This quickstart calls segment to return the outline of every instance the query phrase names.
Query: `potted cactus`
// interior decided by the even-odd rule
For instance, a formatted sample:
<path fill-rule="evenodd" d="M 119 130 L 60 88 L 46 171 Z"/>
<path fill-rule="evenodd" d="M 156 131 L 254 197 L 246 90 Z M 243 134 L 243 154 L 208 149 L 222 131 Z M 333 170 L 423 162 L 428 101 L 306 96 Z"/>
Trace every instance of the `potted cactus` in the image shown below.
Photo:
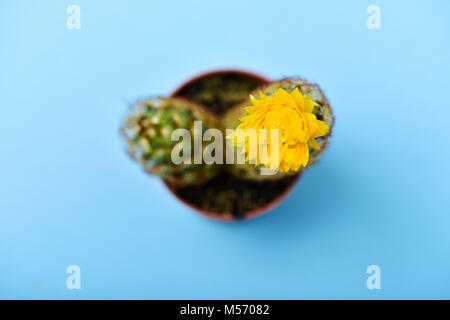
<path fill-rule="evenodd" d="M 122 130 L 130 156 L 139 162 L 147 172 L 159 175 L 173 194 L 183 202 L 198 212 L 212 218 L 224 221 L 234 221 L 240 219 L 250 219 L 271 210 L 287 197 L 304 169 L 316 162 L 327 143 L 333 123 L 333 116 L 328 102 L 319 87 L 299 78 L 288 78 L 275 82 L 271 82 L 255 74 L 231 70 L 226 70 L 204 74 L 185 83 L 172 94 L 170 98 L 157 98 L 141 101 L 131 108 Z M 170 138 L 170 133 L 179 128 L 186 128 L 195 135 L 194 121 L 203 121 L 202 131 L 211 128 L 220 128 L 224 134 L 223 146 L 227 146 L 225 129 L 233 129 L 252 125 L 252 117 L 259 117 L 264 107 L 268 111 L 256 123 L 262 123 L 261 119 L 266 121 L 265 127 L 278 122 L 279 113 L 293 112 L 290 108 L 281 110 L 281 106 L 293 104 L 294 115 L 299 117 L 290 131 L 295 135 L 284 134 L 280 142 L 286 158 L 281 160 L 278 173 L 270 175 L 260 175 L 260 169 L 271 165 L 260 161 L 256 164 L 246 163 L 226 164 L 225 158 L 222 163 L 208 164 L 174 164 L 170 156 L 175 144 Z M 203 142 L 200 149 L 204 151 L 208 143 Z M 298 130 L 304 124 L 305 131 Z M 231 148 L 237 147 L 232 143 Z"/>
<path fill-rule="evenodd" d="M 192 136 L 197 135 L 194 121 L 200 121 L 203 125 L 202 130 L 219 126 L 216 117 L 200 106 L 178 98 L 153 98 L 137 102 L 131 109 L 122 128 L 122 133 L 126 140 L 128 153 L 132 158 L 140 163 L 146 172 L 160 176 L 166 183 L 174 188 L 180 188 L 192 185 L 202 185 L 218 174 L 221 168 L 215 164 L 194 164 L 192 160 L 190 164 L 181 163 L 176 165 L 172 159 L 172 152 L 174 145 L 171 136 L 173 131 L 180 128 L 187 128 Z M 204 142 L 201 149 L 205 148 Z"/>

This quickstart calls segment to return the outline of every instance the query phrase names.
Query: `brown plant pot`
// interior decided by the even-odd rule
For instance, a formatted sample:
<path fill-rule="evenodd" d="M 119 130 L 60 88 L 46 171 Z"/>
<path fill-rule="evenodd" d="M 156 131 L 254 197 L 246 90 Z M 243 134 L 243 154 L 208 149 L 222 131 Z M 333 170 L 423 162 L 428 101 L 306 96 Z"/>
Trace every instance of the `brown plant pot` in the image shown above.
<path fill-rule="evenodd" d="M 187 81 L 177 88 L 171 95 L 171 97 L 181 97 L 195 102 L 201 104 L 215 114 L 222 114 L 232 106 L 225 103 L 208 103 L 192 93 L 206 79 L 211 79 L 211 77 L 221 78 L 225 81 L 236 81 L 237 78 L 256 85 L 246 93 L 247 98 L 250 91 L 267 84 L 269 80 L 259 75 L 245 71 L 225 69 L 209 72 L 201 74 Z M 288 178 L 286 182 L 275 195 L 271 195 L 272 199 L 260 206 L 245 212 L 233 213 L 221 213 L 203 209 L 190 198 L 185 195 L 179 190 L 174 188 L 165 181 L 165 184 L 175 197 L 183 203 L 198 213 L 202 215 L 216 220 L 230 222 L 238 220 L 249 220 L 260 216 L 272 210 L 281 204 L 292 192 L 295 185 L 299 181 L 300 174 Z M 202 187 L 198 187 L 194 192 L 198 197 L 202 197 L 208 186 L 208 184 Z M 249 188 L 259 188 L 261 189 L 267 187 L 259 182 L 245 182 L 246 184 L 250 183 Z M 234 178 L 237 184 L 244 183 L 238 179 Z"/>

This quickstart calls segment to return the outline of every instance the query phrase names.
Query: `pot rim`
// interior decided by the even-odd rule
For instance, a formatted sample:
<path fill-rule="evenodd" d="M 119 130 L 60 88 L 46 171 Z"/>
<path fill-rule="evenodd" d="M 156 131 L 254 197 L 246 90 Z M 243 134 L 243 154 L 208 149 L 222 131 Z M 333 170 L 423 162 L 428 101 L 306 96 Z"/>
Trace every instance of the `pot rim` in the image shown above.
<path fill-rule="evenodd" d="M 180 197 L 170 185 L 165 181 L 163 181 L 168 190 L 181 202 L 195 212 L 203 216 L 217 221 L 226 222 L 233 222 L 249 220 L 259 217 L 271 211 L 283 203 L 293 191 L 300 178 L 302 171 L 297 174 L 291 184 L 279 194 L 271 201 L 260 207 L 252 210 L 245 213 L 243 219 L 236 219 L 232 214 L 226 213 L 218 213 L 202 209 Z M 222 68 L 200 73 L 182 83 L 170 94 L 170 97 L 176 97 L 183 89 L 202 78 L 213 75 L 217 75 L 227 73 L 232 73 L 249 77 L 254 78 L 262 82 L 261 86 L 263 87 L 269 84 L 270 80 L 263 76 L 253 72 L 240 69 L 229 68 Z"/>
<path fill-rule="evenodd" d="M 227 73 L 233 73 L 254 78 L 262 82 L 262 86 L 269 84 L 270 80 L 264 76 L 254 72 L 241 69 L 229 68 L 221 68 L 199 73 L 190 78 L 186 81 L 182 82 L 170 95 L 170 97 L 176 97 L 184 88 L 201 79 L 202 78 L 213 75 L 217 75 Z"/>

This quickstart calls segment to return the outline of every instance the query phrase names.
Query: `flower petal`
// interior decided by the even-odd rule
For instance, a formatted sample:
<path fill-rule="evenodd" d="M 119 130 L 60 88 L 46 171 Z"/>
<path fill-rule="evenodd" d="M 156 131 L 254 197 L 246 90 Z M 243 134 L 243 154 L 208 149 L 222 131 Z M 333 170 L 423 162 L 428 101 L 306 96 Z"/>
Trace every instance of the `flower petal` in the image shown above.
<path fill-rule="evenodd" d="M 321 148 L 317 141 L 313 138 L 312 138 L 308 140 L 308 145 L 313 148 L 318 150 L 322 149 Z"/>
<path fill-rule="evenodd" d="M 304 111 L 305 107 L 304 102 L 304 98 L 300 90 L 299 90 L 297 86 L 291 93 L 291 94 L 295 101 L 297 106 L 298 107 L 300 111 Z"/>
<path fill-rule="evenodd" d="M 311 96 L 308 96 L 304 97 L 304 106 L 305 104 L 304 110 L 305 112 L 312 113 L 313 110 L 316 105 L 318 105 L 318 103 L 317 103 L 313 100 Z"/>

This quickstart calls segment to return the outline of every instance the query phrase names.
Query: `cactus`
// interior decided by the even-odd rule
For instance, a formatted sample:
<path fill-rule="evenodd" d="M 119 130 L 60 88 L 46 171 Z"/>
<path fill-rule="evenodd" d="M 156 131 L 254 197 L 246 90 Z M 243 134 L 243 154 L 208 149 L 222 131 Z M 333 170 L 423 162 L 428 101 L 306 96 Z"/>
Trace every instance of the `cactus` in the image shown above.
<path fill-rule="evenodd" d="M 214 116 L 200 106 L 179 98 L 154 98 L 142 101 L 132 107 L 125 121 L 122 132 L 127 144 L 127 150 L 130 156 L 141 164 L 146 172 L 160 176 L 164 181 L 174 188 L 196 185 L 201 185 L 216 175 L 220 170 L 220 166 L 213 164 L 194 164 L 192 153 L 191 164 L 174 164 L 171 157 L 172 149 L 177 142 L 171 142 L 171 136 L 174 129 L 183 128 L 188 129 L 192 137 L 194 137 L 194 121 L 202 121 L 202 130 L 217 127 L 217 122 Z M 206 144 L 202 142 L 202 150 Z M 191 145 L 191 150 L 195 149 Z"/>
<path fill-rule="evenodd" d="M 269 83 L 261 90 L 266 96 L 272 96 L 277 89 L 282 88 L 289 92 L 293 91 L 296 87 L 301 91 L 304 96 L 311 96 L 314 101 L 318 103 L 313 112 L 316 116 L 318 120 L 322 120 L 331 128 L 333 124 L 334 120 L 331 109 L 326 98 L 318 86 L 310 83 L 300 78 L 286 78 L 279 81 Z M 259 170 L 261 165 L 258 168 L 251 164 L 234 164 L 226 167 L 229 172 L 238 178 L 252 180 L 274 180 L 298 174 L 298 172 L 290 171 L 286 173 L 279 172 L 274 175 L 261 175 Z M 243 103 L 231 108 L 225 115 L 223 121 L 223 127 L 231 129 L 236 128 L 239 123 L 239 118 L 246 114 L 244 108 L 251 104 L 249 99 Z M 316 139 L 322 150 L 310 148 L 310 159 L 308 165 L 309 167 L 317 161 L 326 144 L 328 138 L 330 134 Z M 259 96 L 259 90 L 252 93 L 255 97 Z"/>

